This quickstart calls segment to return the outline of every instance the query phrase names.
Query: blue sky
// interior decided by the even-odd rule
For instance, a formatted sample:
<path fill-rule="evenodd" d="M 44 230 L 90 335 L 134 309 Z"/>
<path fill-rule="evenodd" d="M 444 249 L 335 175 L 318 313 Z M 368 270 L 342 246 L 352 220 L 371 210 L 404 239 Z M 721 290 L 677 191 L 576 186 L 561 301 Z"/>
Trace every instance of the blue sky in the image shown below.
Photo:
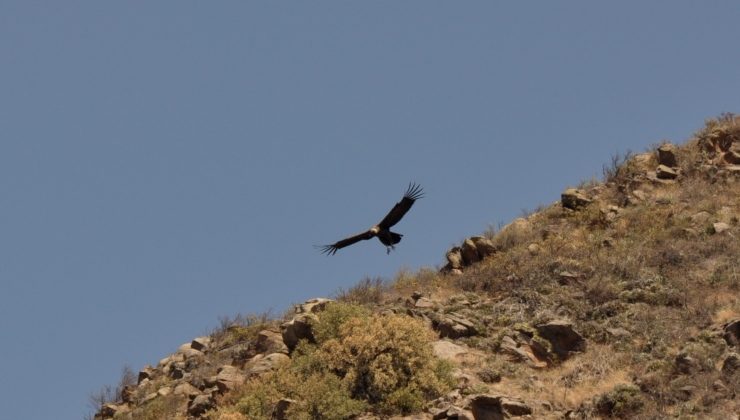
<path fill-rule="evenodd" d="M 352 286 L 365 276 L 391 278 L 400 270 L 442 265 L 446 249 L 464 238 L 521 215 L 521 211 L 557 200 L 562 189 L 596 175 L 614 152 L 640 151 L 663 139 L 683 141 L 709 117 L 740 110 L 739 3 L 730 1 L 572 2 L 462 2 L 417 1 L 331 2 L 73 1 L 55 2 L 2 0 L 0 4 L 0 343 L 0 395 L 4 417 L 30 419 L 78 419 L 88 412 L 87 395 L 117 381 L 124 364 L 136 370 L 173 352 L 180 344 L 217 326 L 219 316 L 285 310 L 290 304 Z M 312 248 L 365 229 L 381 219 L 413 179 L 424 186 L 426 194 L 395 229 L 406 237 L 389 256 L 378 241 L 363 242 L 327 258 Z"/>

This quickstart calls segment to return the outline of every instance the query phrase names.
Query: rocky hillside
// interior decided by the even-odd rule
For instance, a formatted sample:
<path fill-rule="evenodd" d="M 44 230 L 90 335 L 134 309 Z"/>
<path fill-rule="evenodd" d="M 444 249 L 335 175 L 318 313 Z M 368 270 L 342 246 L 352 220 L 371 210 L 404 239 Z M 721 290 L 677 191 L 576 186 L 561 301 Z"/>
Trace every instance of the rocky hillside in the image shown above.
<path fill-rule="evenodd" d="M 564 191 L 561 200 L 516 220 L 499 231 L 490 230 L 447 251 L 443 269 L 401 273 L 391 282 L 367 279 L 331 299 L 315 299 L 299 305 L 282 319 L 254 316 L 226 320 L 210 336 L 196 338 L 153 366 L 146 366 L 137 375 L 125 375 L 117 389 L 98 397 L 97 419 L 201 419 L 224 420 L 261 419 L 498 419 L 519 417 L 532 419 L 653 418 L 737 419 L 740 412 L 740 133 L 740 117 L 725 115 L 710 121 L 686 143 L 677 146 L 666 142 L 643 154 L 615 157 L 604 169 L 604 182 L 590 182 Z"/>

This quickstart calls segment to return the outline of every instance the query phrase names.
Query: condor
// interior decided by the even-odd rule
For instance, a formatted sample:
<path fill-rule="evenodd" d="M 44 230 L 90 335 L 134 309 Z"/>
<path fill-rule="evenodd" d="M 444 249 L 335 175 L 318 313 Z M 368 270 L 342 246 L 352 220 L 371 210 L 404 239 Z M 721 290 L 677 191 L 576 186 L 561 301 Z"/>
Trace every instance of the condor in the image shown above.
<path fill-rule="evenodd" d="M 367 240 L 376 236 L 385 247 L 388 254 L 391 250 L 395 249 L 394 245 L 400 242 L 403 235 L 395 232 L 390 231 L 390 228 L 399 222 L 409 210 L 416 200 L 423 197 L 423 192 L 422 187 L 414 183 L 411 183 L 400 202 L 396 203 L 387 215 L 376 225 L 366 231 L 341 240 L 333 244 L 329 245 L 318 246 L 322 253 L 329 255 L 333 255 L 340 249 L 353 244 L 362 240 Z"/>

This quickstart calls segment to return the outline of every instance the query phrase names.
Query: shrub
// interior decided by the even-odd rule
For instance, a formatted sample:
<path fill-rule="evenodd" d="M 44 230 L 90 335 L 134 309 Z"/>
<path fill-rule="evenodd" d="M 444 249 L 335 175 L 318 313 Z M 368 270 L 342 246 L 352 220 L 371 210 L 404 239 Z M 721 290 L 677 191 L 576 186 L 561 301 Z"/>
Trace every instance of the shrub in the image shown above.
<path fill-rule="evenodd" d="M 450 366 L 434 357 L 431 344 L 434 335 L 423 323 L 407 316 L 371 314 L 365 307 L 340 302 L 328 304 L 313 326 L 317 344 L 302 341 L 294 350 L 290 363 L 275 371 L 249 381 L 226 400 L 224 406 L 234 404 L 234 410 L 250 419 L 269 419 L 277 402 L 283 397 L 295 400 L 286 413 L 290 419 L 345 419 L 354 417 L 369 409 L 381 413 L 408 413 L 422 409 L 424 402 L 440 395 L 448 389 L 451 383 Z"/>
<path fill-rule="evenodd" d="M 369 316 L 370 311 L 364 307 L 352 304 L 340 302 L 332 302 L 327 304 L 325 309 L 317 320 L 312 323 L 312 330 L 317 343 L 321 344 L 330 339 L 338 337 L 339 333 L 339 328 L 350 319 L 359 318 L 365 318 Z"/>
<path fill-rule="evenodd" d="M 436 397 L 449 388 L 449 371 L 433 355 L 431 345 L 433 334 L 419 321 L 405 316 L 391 315 L 386 316 L 374 315 L 367 318 L 353 318 L 340 327 L 338 338 L 326 341 L 322 346 L 318 355 L 327 367 L 341 377 L 348 385 L 353 396 L 366 400 L 385 413 L 401 412 L 406 413 L 420 409 L 426 400 Z"/>
<path fill-rule="evenodd" d="M 607 393 L 602 395 L 596 402 L 596 409 L 600 414 L 608 416 L 614 416 L 622 418 L 628 418 L 633 413 L 641 409 L 644 404 L 644 402 L 639 389 L 633 385 L 623 385 L 617 385 L 614 389 Z"/>
<path fill-rule="evenodd" d="M 336 299 L 343 302 L 358 304 L 377 304 L 382 303 L 384 293 L 387 288 L 381 278 L 376 278 L 372 279 L 368 277 L 360 281 L 358 284 L 346 291 L 340 288 L 336 295 Z"/>

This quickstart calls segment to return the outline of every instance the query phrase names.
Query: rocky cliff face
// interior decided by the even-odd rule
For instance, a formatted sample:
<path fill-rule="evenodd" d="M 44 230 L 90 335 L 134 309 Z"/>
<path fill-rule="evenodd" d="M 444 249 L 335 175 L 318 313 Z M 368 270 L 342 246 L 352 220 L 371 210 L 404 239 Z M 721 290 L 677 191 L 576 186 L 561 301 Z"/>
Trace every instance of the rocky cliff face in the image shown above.
<path fill-rule="evenodd" d="M 615 160 L 605 171 L 605 182 L 565 189 L 560 201 L 517 220 L 497 232 L 469 238 L 447 252 L 443 269 L 401 274 L 391 283 L 364 281 L 333 300 L 317 298 L 300 305 L 284 319 L 236 318 L 209 336 L 196 338 L 153 366 L 143 367 L 135 383 L 123 383 L 115 400 L 102 405 L 94 418 L 147 419 L 345 418 L 472 419 L 535 418 L 539 419 L 640 418 L 737 418 L 740 411 L 740 183 L 740 118 L 727 115 L 711 121 L 685 145 L 663 144 L 646 153 Z M 359 337 L 375 327 L 375 336 Z M 308 385 L 289 383 L 291 377 Z M 445 374 L 434 366 L 448 366 Z"/>

